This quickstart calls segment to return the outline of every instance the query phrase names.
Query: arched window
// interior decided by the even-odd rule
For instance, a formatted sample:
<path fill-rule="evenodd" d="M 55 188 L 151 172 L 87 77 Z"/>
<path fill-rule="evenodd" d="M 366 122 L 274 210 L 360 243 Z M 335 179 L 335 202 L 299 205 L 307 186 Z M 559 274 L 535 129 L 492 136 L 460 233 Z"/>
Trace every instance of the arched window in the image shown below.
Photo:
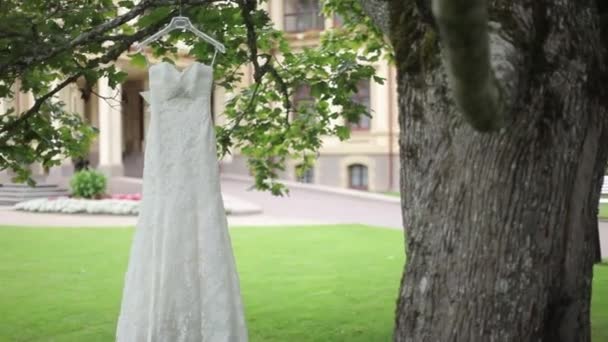
<path fill-rule="evenodd" d="M 349 181 L 349 188 L 361 190 L 368 190 L 368 167 L 364 165 L 360 164 L 353 164 L 348 167 Z"/>
<path fill-rule="evenodd" d="M 312 168 L 304 169 L 304 166 L 301 164 L 295 167 L 296 180 L 301 183 L 310 183 L 310 184 L 314 183 L 314 169 Z"/>

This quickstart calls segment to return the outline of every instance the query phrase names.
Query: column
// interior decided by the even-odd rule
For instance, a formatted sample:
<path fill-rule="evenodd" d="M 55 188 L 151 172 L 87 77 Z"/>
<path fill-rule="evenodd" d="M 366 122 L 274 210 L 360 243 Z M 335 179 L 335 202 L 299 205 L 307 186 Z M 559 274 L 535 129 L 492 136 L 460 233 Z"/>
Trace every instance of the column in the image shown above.
<path fill-rule="evenodd" d="M 148 100 L 144 99 L 142 103 L 143 105 L 143 111 L 144 115 L 143 119 L 144 129 L 144 135 L 142 138 L 142 150 L 145 154 L 146 139 L 149 129 L 149 125 L 151 116 L 150 107 Z M 142 81 L 143 83 L 143 88 L 142 92 L 146 92 L 149 91 L 149 82 L 148 78 L 146 78 Z"/>
<path fill-rule="evenodd" d="M 7 110 L 9 106 L 7 105 L 8 99 L 9 98 L 0 98 L 0 118 L 4 115 Z"/>
<path fill-rule="evenodd" d="M 99 96 L 98 101 L 99 129 L 99 162 L 98 169 L 108 176 L 122 176 L 124 171 L 122 156 L 122 118 L 121 89 L 120 84 L 114 90 L 109 86 L 108 79 L 104 77 L 98 80 L 98 92 Z"/>
<path fill-rule="evenodd" d="M 70 113 L 76 113 L 82 117 L 85 115 L 85 103 L 81 96 L 81 93 L 76 83 L 71 83 L 60 91 L 50 100 L 55 103 L 62 102 L 66 111 Z M 58 183 L 66 187 L 75 169 L 73 161 L 70 157 L 64 155 L 62 157 L 60 165 L 51 168 L 46 178 L 47 182 Z"/>
<path fill-rule="evenodd" d="M 376 75 L 385 79 L 384 84 L 379 84 L 372 80 L 370 80 L 370 94 L 371 106 L 373 113 L 371 128 L 371 132 L 380 132 L 384 133 L 389 131 L 389 117 L 390 105 L 389 84 L 392 80 L 390 79 L 388 70 L 390 66 L 387 61 L 381 60 L 376 67 Z"/>
<path fill-rule="evenodd" d="M 20 115 L 30 109 L 34 105 L 35 101 L 34 95 L 30 90 L 26 93 L 20 91 L 14 95 L 18 101 L 19 111 Z M 40 162 L 35 162 L 27 166 L 31 172 L 31 177 L 39 183 L 44 184 L 47 180 L 46 174 L 45 170 Z"/>

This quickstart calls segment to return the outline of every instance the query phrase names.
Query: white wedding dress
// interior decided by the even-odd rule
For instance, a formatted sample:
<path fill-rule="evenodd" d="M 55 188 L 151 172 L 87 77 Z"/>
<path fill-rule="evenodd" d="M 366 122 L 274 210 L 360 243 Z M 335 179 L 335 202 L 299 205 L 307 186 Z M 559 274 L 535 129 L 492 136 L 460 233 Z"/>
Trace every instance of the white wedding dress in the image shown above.
<path fill-rule="evenodd" d="M 143 197 L 127 270 L 116 337 L 118 342 L 245 342 L 248 338 L 235 263 L 221 194 L 214 128 L 210 115 L 210 101 L 213 71 L 211 67 L 197 62 L 180 72 L 172 64 L 163 62 L 149 68 L 150 91 L 145 96 L 152 109 L 145 155 Z"/>

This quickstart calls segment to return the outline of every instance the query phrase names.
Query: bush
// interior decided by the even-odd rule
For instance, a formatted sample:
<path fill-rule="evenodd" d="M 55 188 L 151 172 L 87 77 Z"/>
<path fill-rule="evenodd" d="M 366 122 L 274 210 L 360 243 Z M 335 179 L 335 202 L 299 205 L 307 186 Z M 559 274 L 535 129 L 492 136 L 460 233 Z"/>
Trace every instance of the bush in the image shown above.
<path fill-rule="evenodd" d="M 101 196 L 105 194 L 107 183 L 106 177 L 102 173 L 92 170 L 83 170 L 75 173 L 70 182 L 71 190 L 73 196 L 83 198 L 101 198 Z"/>

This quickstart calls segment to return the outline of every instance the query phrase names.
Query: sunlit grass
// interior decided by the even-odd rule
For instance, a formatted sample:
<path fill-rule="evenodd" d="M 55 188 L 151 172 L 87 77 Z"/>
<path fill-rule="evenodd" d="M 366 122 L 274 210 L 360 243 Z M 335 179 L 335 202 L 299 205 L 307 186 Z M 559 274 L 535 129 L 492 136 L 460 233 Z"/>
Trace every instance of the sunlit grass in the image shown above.
<path fill-rule="evenodd" d="M 402 232 L 356 226 L 323 226 L 294 228 L 234 228 L 231 233 L 237 259 L 250 334 L 252 342 L 312 342 L 357 341 L 364 342 L 391 341 L 395 301 L 404 260 Z M 113 341 L 132 229 L 57 229 L 0 228 L 0 341 Z M 602 265 L 595 268 L 592 305 L 592 325 L 594 341 L 608 341 L 608 265 Z"/>

